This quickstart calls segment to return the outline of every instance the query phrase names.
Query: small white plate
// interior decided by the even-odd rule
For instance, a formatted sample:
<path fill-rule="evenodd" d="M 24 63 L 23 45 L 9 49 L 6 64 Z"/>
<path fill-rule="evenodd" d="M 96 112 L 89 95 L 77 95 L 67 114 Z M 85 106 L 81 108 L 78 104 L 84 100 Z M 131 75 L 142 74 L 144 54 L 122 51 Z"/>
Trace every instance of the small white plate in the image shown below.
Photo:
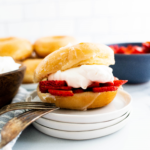
<path fill-rule="evenodd" d="M 52 112 L 48 114 L 43 116 L 43 118 L 46 118 L 52 120 L 61 122 L 78 123 L 97 123 L 112 120 L 117 118 L 121 116 L 126 113 L 130 109 L 131 105 L 131 96 L 126 92 L 122 90 L 118 90 L 118 92 L 114 100 L 108 105 L 104 107 L 96 109 L 93 109 L 85 111 L 70 110 L 60 109 Z M 27 97 L 26 101 L 31 101 L 37 96 L 37 92 L 35 91 L 34 91 Z"/>
<path fill-rule="evenodd" d="M 59 130 L 68 131 L 83 131 L 94 130 L 108 127 L 118 123 L 125 119 L 128 116 L 130 112 L 129 110 L 127 113 L 120 117 L 116 119 L 109 121 L 97 123 L 89 124 L 77 124 L 71 123 L 59 122 L 51 120 L 49 120 L 44 118 L 40 118 L 37 120 L 36 121 L 37 123 L 46 127 Z"/>
<path fill-rule="evenodd" d="M 116 124 L 112 126 L 101 129 L 88 131 L 78 132 L 73 132 L 58 130 L 52 129 L 41 125 L 35 122 L 33 124 L 35 128 L 43 133 L 44 133 L 51 136 L 64 139 L 77 140 L 83 140 L 96 138 L 108 135 L 113 133 L 119 130 L 125 126 L 129 120 L 130 116 L 130 113 L 129 116 L 122 121 L 117 124 Z"/>
<path fill-rule="evenodd" d="M 36 90 L 38 83 L 31 83 L 27 84 L 21 84 L 21 87 L 25 88 L 27 90 L 31 91 Z"/>

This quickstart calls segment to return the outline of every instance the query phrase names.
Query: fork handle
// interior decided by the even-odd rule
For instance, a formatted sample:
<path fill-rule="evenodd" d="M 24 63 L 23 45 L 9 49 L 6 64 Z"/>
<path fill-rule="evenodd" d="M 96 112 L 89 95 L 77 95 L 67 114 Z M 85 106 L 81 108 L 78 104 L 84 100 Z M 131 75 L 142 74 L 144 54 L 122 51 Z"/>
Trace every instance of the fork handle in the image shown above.
<path fill-rule="evenodd" d="M 59 108 L 53 108 L 55 109 L 47 110 L 31 110 L 24 113 L 23 113 L 7 122 L 3 128 L 1 132 L 1 139 L 0 148 L 2 148 L 10 142 L 19 135 L 19 133 L 23 130 L 29 125 L 36 120 L 44 115 L 53 111 Z"/>

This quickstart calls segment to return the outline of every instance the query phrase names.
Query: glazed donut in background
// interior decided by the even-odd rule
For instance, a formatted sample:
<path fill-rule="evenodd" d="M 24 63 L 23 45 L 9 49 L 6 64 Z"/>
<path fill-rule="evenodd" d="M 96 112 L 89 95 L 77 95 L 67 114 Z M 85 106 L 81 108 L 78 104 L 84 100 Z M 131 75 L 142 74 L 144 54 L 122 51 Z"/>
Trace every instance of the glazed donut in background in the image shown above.
<path fill-rule="evenodd" d="M 31 56 L 33 49 L 32 45 L 28 40 L 20 38 L 13 37 L 10 37 L 6 38 L 0 38 L 0 56 L 10 56 L 15 60 L 19 60 L 17 61 L 23 60 Z"/>
<path fill-rule="evenodd" d="M 43 37 L 37 40 L 34 44 L 34 49 L 37 54 L 41 57 L 44 57 L 56 50 L 57 50 L 62 47 L 66 46 L 70 43 L 71 44 L 76 44 L 77 42 L 75 38 L 70 36 L 51 36 L 47 37 Z"/>
<path fill-rule="evenodd" d="M 37 93 L 40 99 L 44 102 L 55 103 L 57 107 L 68 109 L 83 110 L 97 108 L 105 106 L 111 102 L 115 97 L 117 93 L 119 86 L 127 82 L 128 81 L 122 80 L 116 80 L 112 73 L 112 69 L 107 66 L 111 65 L 115 63 L 114 58 L 114 54 L 112 49 L 102 44 L 86 43 L 81 43 L 68 47 L 64 47 L 50 54 L 42 60 L 43 61 L 39 64 L 34 73 L 34 81 L 39 83 L 37 89 Z"/>
<path fill-rule="evenodd" d="M 29 59 L 34 59 L 41 58 L 35 53 L 37 52 L 33 51 Z"/>
<path fill-rule="evenodd" d="M 24 76 L 23 83 L 33 83 L 33 80 L 34 72 L 36 68 L 42 60 L 43 59 L 25 59 L 27 60 L 23 61 L 23 63 L 26 67 L 26 71 Z"/>

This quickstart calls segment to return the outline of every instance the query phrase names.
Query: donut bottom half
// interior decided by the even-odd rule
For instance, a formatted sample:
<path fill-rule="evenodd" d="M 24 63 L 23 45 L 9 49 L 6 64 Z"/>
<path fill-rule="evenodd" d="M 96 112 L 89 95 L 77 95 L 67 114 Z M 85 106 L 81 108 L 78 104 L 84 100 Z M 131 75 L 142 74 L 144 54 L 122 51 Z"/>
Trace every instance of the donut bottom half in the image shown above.
<path fill-rule="evenodd" d="M 62 108 L 76 110 L 82 110 L 98 108 L 108 105 L 111 101 L 112 102 L 115 97 L 117 93 L 117 91 L 100 92 L 94 93 L 95 92 L 90 92 L 76 93 L 72 96 L 65 96 L 67 97 L 61 96 L 56 96 L 52 95 L 49 93 L 41 93 L 38 86 L 37 91 L 37 93 L 42 102 L 55 103 L 56 106 Z"/>

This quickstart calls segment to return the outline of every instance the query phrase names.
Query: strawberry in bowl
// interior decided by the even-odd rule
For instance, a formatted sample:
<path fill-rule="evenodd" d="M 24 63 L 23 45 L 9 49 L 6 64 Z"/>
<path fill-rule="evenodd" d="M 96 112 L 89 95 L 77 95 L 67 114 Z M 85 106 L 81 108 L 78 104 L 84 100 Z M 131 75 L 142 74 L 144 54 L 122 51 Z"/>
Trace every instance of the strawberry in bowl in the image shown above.
<path fill-rule="evenodd" d="M 128 83 L 134 84 L 148 82 L 150 79 L 150 42 L 145 42 L 143 43 L 122 43 L 110 44 L 109 46 L 114 50 L 115 56 L 115 65 L 113 65 L 111 66 L 113 70 L 114 75 L 121 79 L 126 80 L 128 80 Z"/>

